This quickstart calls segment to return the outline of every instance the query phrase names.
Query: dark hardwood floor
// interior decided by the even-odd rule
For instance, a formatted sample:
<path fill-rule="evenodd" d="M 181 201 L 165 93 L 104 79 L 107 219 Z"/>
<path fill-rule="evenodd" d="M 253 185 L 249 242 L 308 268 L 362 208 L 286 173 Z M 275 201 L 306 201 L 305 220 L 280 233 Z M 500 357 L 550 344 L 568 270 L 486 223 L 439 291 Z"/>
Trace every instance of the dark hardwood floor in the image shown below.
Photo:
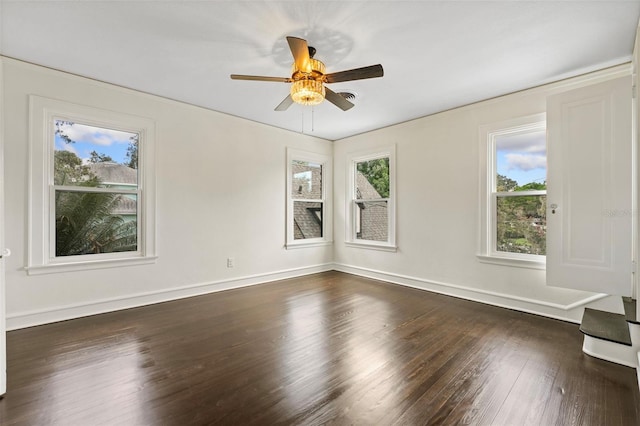
<path fill-rule="evenodd" d="M 8 393 L 0 402 L 1 425 L 163 425 L 254 424 L 416 425 L 437 424 L 512 425 L 640 425 L 640 398 L 635 370 L 593 358 L 581 353 L 582 338 L 577 325 L 334 272 L 304 277 L 21 330 L 8 332 Z"/>

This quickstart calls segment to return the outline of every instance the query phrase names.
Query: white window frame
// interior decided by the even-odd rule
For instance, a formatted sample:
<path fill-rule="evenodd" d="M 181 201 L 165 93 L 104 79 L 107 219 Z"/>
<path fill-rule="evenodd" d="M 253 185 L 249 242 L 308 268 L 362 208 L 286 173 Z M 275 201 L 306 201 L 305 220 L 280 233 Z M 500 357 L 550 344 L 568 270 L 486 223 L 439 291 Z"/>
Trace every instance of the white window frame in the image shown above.
<path fill-rule="evenodd" d="M 31 275 L 153 263 L 156 257 L 155 166 L 155 122 L 147 118 L 31 95 L 30 100 L 30 117 L 29 140 L 30 147 L 29 176 L 28 254 L 26 272 Z M 55 188 L 53 180 L 55 137 L 54 121 L 56 119 L 138 134 L 138 188 L 134 190 L 102 188 L 91 188 L 92 192 L 112 192 L 123 193 L 130 192 L 137 195 L 137 215 L 138 246 L 136 251 L 55 257 Z M 65 186 L 64 190 L 75 190 Z"/>
<path fill-rule="evenodd" d="M 373 149 L 354 152 L 349 154 L 347 163 L 346 214 L 346 228 L 345 233 L 346 239 L 345 244 L 350 247 L 388 251 L 393 252 L 397 251 L 396 236 L 396 144 L 386 146 Z M 389 157 L 389 197 L 380 199 L 375 201 L 387 201 L 388 229 L 388 237 L 387 241 L 378 241 L 358 239 L 356 234 L 358 226 L 358 210 L 356 188 L 356 183 L 357 163 Z"/>
<path fill-rule="evenodd" d="M 333 186 L 332 181 L 332 158 L 327 155 L 288 148 L 287 150 L 286 213 L 286 239 L 285 248 L 290 249 L 304 248 L 331 245 L 333 241 L 332 209 L 332 190 Z M 321 199 L 292 199 L 293 177 L 292 165 L 293 161 L 302 161 L 321 165 L 322 181 L 322 192 Z M 294 239 L 294 201 L 303 202 L 309 202 L 322 203 L 322 237 L 318 238 L 300 239 Z"/>
<path fill-rule="evenodd" d="M 479 131 L 480 151 L 480 177 L 479 181 L 480 185 L 480 223 L 479 252 L 477 256 L 480 262 L 510 266 L 540 269 L 546 269 L 546 256 L 518 253 L 511 253 L 496 250 L 497 226 L 497 213 L 496 209 L 498 194 L 495 190 L 496 186 L 497 160 L 496 155 L 496 139 L 501 136 L 513 134 L 546 130 L 546 113 L 540 113 L 491 124 L 481 126 Z M 517 196 L 545 195 L 546 191 L 524 191 L 512 195 Z M 509 196 L 509 194 L 500 193 L 500 196 Z"/>

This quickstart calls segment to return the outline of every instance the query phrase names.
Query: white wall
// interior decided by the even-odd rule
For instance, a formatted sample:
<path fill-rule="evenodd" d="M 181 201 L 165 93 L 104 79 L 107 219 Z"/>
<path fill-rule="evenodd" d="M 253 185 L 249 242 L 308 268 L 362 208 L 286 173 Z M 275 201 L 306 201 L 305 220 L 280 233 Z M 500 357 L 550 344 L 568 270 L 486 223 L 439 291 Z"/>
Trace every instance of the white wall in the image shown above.
<path fill-rule="evenodd" d="M 218 113 L 4 58 L 4 124 L 6 244 L 14 253 L 6 261 L 7 311 L 9 329 L 148 303 L 335 268 L 341 270 L 444 293 L 579 322 L 583 305 L 590 302 L 610 308 L 615 302 L 597 295 L 545 286 L 545 271 L 487 264 L 478 262 L 479 214 L 479 126 L 545 111 L 545 96 L 629 72 L 629 65 L 483 102 L 331 143 Z M 43 96 L 148 117 L 157 122 L 157 234 L 158 260 L 154 265 L 30 276 L 25 271 L 27 244 L 28 94 Z M 397 241 L 399 248 L 396 253 L 345 247 L 345 224 L 346 158 L 350 152 L 391 144 L 397 145 Z M 334 156 L 334 245 L 285 251 L 285 187 L 287 146 Z M 235 269 L 226 269 L 226 257 L 235 257 Z"/>
<path fill-rule="evenodd" d="M 625 65 L 614 69 L 486 101 L 338 141 L 334 148 L 334 250 L 337 269 L 408 285 L 573 321 L 580 321 L 583 305 L 596 299 L 601 306 L 615 303 L 592 294 L 545 286 L 545 271 L 482 263 L 478 260 L 480 227 L 479 155 L 480 151 L 479 126 L 544 112 L 548 95 L 623 74 L 629 75 L 630 67 Z M 346 187 L 347 157 L 350 152 L 396 143 L 397 183 L 397 253 L 349 247 L 345 246 Z"/>
<path fill-rule="evenodd" d="M 4 106 L 6 246 L 12 249 L 13 255 L 6 260 L 7 308 L 8 328 L 15 328 L 204 292 L 329 269 L 333 258 L 332 247 L 318 247 L 293 250 L 285 250 L 285 207 L 286 147 L 333 155 L 331 142 L 274 128 L 199 108 L 4 58 Z M 28 94 L 58 99 L 84 105 L 147 117 L 157 121 L 157 262 L 151 265 L 29 276 L 25 273 L 27 246 Z M 226 268 L 226 257 L 235 257 L 235 269 Z"/>

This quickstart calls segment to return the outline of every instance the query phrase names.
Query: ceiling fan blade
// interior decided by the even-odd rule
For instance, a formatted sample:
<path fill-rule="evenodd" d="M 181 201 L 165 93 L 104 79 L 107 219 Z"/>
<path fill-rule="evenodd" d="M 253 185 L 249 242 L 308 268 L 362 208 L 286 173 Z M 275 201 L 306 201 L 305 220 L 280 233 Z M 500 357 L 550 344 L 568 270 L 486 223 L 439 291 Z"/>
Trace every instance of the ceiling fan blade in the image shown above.
<path fill-rule="evenodd" d="M 348 110 L 355 105 L 349 101 L 342 96 L 326 87 L 325 88 L 326 93 L 325 95 L 325 99 L 332 103 L 344 111 Z"/>
<path fill-rule="evenodd" d="M 259 81 L 280 82 L 289 83 L 293 81 L 291 78 L 279 77 L 256 76 L 250 75 L 245 75 L 231 74 L 230 77 L 235 80 L 242 80 Z"/>
<path fill-rule="evenodd" d="M 288 109 L 293 103 L 294 102 L 290 94 L 273 110 L 278 111 L 284 111 Z"/>
<path fill-rule="evenodd" d="M 343 71 L 327 74 L 323 78 L 326 83 L 332 83 L 364 79 L 382 77 L 384 73 L 382 65 L 378 64 L 365 67 Z"/>
<path fill-rule="evenodd" d="M 293 56 L 296 67 L 298 70 L 304 73 L 309 73 L 312 71 L 309 53 L 308 45 L 306 40 L 295 37 L 288 36 L 286 37 Z"/>

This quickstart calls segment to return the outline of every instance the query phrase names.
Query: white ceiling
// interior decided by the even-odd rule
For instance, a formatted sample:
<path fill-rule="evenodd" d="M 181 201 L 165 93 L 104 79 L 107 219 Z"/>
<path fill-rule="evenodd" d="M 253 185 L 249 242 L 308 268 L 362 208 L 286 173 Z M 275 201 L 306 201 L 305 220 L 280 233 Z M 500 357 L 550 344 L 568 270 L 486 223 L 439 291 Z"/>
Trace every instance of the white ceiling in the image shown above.
<path fill-rule="evenodd" d="M 60 1 L 0 0 L 0 54 L 283 128 L 334 140 L 579 74 L 630 61 L 640 12 L 640 0 L 572 1 L 246 1 L 203 0 L 199 1 L 108 1 L 88 0 Z M 315 107 L 293 106 L 283 113 L 273 110 L 288 93 L 288 84 L 230 80 L 231 73 L 289 77 L 292 57 L 285 39 L 288 34 L 303 38 L 317 49 L 316 58 L 326 63 L 327 73 L 381 63 L 386 71 L 383 78 L 331 84 L 333 90 L 356 92 L 355 107 L 345 113 L 326 101 Z"/>

